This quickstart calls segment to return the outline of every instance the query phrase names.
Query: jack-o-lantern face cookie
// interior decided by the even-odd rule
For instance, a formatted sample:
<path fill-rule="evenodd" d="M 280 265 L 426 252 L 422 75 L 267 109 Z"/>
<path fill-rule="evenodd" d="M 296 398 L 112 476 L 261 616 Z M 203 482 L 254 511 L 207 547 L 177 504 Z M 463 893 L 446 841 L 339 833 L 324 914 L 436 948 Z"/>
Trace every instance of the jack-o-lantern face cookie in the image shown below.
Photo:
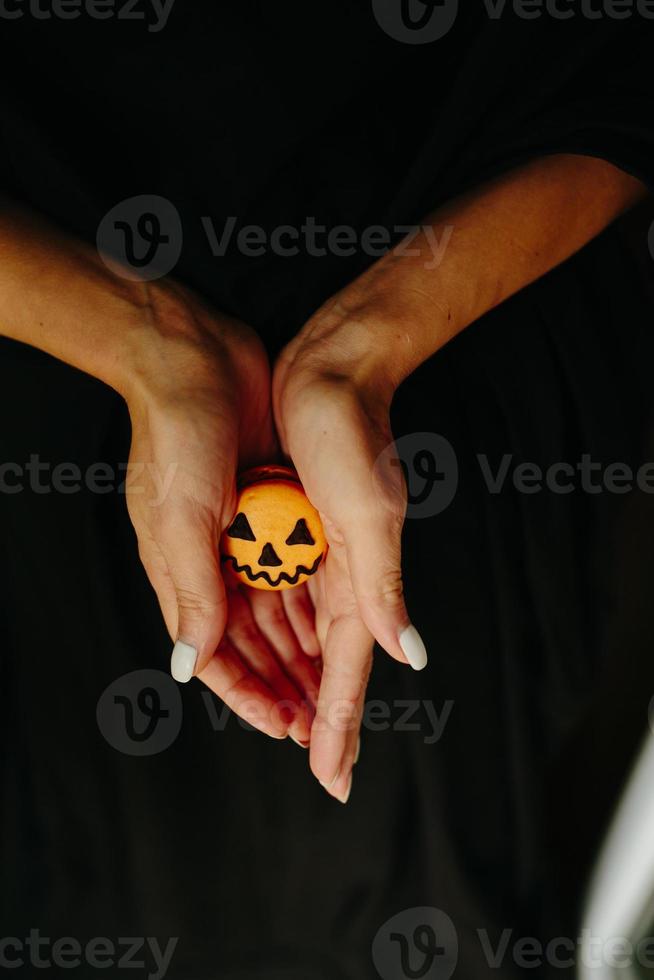
<path fill-rule="evenodd" d="M 231 573 L 242 582 L 252 587 L 267 590 L 278 590 L 291 588 L 305 581 L 316 572 L 326 554 L 327 544 L 318 512 L 310 503 L 295 472 L 284 466 L 262 466 L 244 473 L 239 479 L 239 490 L 236 515 L 221 537 L 221 561 L 230 566 Z"/>

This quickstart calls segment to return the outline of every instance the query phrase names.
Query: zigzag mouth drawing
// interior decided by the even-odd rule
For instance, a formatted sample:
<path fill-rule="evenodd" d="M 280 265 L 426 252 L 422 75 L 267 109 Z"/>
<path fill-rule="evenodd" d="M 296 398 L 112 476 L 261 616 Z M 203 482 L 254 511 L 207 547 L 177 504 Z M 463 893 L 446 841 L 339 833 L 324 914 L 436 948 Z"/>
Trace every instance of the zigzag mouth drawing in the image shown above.
<path fill-rule="evenodd" d="M 277 578 L 273 579 L 268 571 L 263 570 L 253 573 L 249 565 L 240 565 L 234 556 L 230 555 L 226 555 L 222 556 L 222 562 L 231 562 L 235 571 L 240 573 L 244 572 L 250 581 L 255 581 L 262 578 L 266 580 L 271 587 L 277 587 L 283 580 L 291 585 L 297 585 L 299 578 L 302 574 L 309 576 L 315 574 L 322 560 L 324 551 L 316 559 L 310 567 L 302 565 L 297 566 L 296 573 L 292 576 L 285 572 L 281 572 Z"/>

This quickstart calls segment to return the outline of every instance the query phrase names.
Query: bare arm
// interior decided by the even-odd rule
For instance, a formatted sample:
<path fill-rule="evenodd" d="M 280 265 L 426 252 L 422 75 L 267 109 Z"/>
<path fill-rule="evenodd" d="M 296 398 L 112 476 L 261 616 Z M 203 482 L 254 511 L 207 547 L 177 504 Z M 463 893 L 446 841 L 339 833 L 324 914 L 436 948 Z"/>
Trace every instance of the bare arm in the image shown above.
<path fill-rule="evenodd" d="M 360 335 L 351 323 L 361 323 L 361 354 L 372 357 L 368 368 L 377 370 L 386 363 L 396 384 L 462 329 L 572 255 L 647 193 L 641 182 L 601 159 L 574 155 L 554 155 L 531 162 L 439 208 L 422 223 L 430 229 L 429 238 L 424 230 L 410 243 L 410 256 L 394 249 L 322 307 L 287 350 L 285 360 L 312 340 L 330 332 L 341 322 L 348 321 L 353 338 Z M 433 241 L 447 242 L 439 266 L 433 269 Z M 371 330 L 370 343 L 366 344 L 366 330 Z"/>
<path fill-rule="evenodd" d="M 468 324 L 570 256 L 645 193 L 641 183 L 600 159 L 564 155 L 538 159 L 446 205 L 428 217 L 426 224 L 440 242 L 447 226 L 452 230 L 440 264 L 433 269 L 432 239 L 425 231 L 410 243 L 414 256 L 391 252 L 321 307 L 283 352 L 275 370 L 273 388 L 276 422 L 283 446 L 293 459 L 308 493 L 323 516 L 331 547 L 316 590 L 318 632 L 325 663 L 317 718 L 312 735 L 311 764 L 316 776 L 338 800 L 348 798 L 374 637 L 389 654 L 419 670 L 426 662 L 425 646 L 410 621 L 403 597 L 400 548 L 406 494 L 400 471 L 385 451 L 392 443 L 389 410 L 394 391 L 401 381 Z"/>
<path fill-rule="evenodd" d="M 270 374 L 267 356 L 257 335 L 245 325 L 210 308 L 188 289 L 166 278 L 146 284 L 126 280 L 107 269 L 93 248 L 65 234 L 37 216 L 7 203 L 0 217 L 0 334 L 30 344 L 109 384 L 126 399 L 132 424 L 130 471 L 141 475 L 127 482 L 127 506 L 137 534 L 140 557 L 159 600 L 174 645 L 171 668 L 176 680 L 186 681 L 196 673 L 238 714 L 272 737 L 290 734 L 303 744 L 310 737 L 305 684 L 316 689 L 318 673 L 298 645 L 284 644 L 286 671 L 280 668 L 275 646 L 254 623 L 251 607 L 227 595 L 218 561 L 218 540 L 234 512 L 236 466 L 269 459 L 276 451 L 270 408 Z M 257 622 L 279 618 L 279 609 L 269 605 Z M 247 650 L 238 645 L 241 634 L 249 637 Z M 278 710 L 278 701 L 291 705 L 286 715 Z M 228 622 L 232 640 L 223 638 Z"/>

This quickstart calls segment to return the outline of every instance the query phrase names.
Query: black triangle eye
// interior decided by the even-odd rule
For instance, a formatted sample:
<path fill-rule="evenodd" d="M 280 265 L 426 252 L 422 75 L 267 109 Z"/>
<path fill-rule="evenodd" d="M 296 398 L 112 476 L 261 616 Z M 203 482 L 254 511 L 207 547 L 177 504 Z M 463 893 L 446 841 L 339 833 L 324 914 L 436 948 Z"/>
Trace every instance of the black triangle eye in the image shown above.
<path fill-rule="evenodd" d="M 304 518 L 298 520 L 292 532 L 286 540 L 284 544 L 291 545 L 314 545 L 315 542 L 307 526 Z"/>
<path fill-rule="evenodd" d="M 231 525 L 226 532 L 229 537 L 252 541 L 256 540 L 255 536 L 247 519 L 244 513 L 239 512 L 234 519 Z"/>

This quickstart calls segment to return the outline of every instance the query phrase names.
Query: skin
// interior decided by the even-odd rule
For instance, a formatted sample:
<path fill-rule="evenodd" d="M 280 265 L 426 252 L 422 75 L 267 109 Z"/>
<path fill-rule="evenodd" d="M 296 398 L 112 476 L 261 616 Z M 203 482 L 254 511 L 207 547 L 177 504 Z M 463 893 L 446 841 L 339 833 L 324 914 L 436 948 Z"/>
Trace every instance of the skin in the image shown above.
<path fill-rule="evenodd" d="M 308 494 L 322 516 L 331 550 L 311 585 L 324 668 L 311 745 L 311 770 L 338 800 L 348 798 L 374 639 L 394 658 L 404 661 L 397 634 L 410 621 L 402 593 L 400 541 L 405 508 L 405 490 L 398 467 L 374 468 L 377 457 L 392 441 L 389 412 L 395 390 L 415 369 L 470 323 L 573 254 L 646 193 L 641 183 L 604 161 L 580 156 L 558 155 L 537 160 L 439 209 L 426 220 L 440 241 L 445 225 L 454 229 L 438 269 L 430 268 L 431 249 L 423 233 L 410 244 L 416 255 L 408 256 L 391 251 L 363 275 L 324 304 L 283 351 L 273 373 L 273 396 L 276 424 L 284 451 L 291 457 Z"/>
<path fill-rule="evenodd" d="M 213 311 L 189 290 L 165 279 L 153 284 L 131 283 L 108 270 L 91 247 L 71 239 L 38 218 L 5 205 L 0 220 L 0 332 L 40 348 L 107 383 L 125 398 L 133 427 L 129 462 L 140 475 L 127 485 L 127 504 L 137 537 L 140 557 L 159 601 L 170 636 L 194 645 L 199 652 L 196 673 L 230 708 L 259 730 L 275 738 L 290 736 L 307 745 L 320 680 L 315 633 L 309 628 L 308 597 L 295 599 L 290 623 L 281 597 L 225 587 L 217 559 L 217 541 L 234 514 L 236 469 L 267 461 L 279 452 L 270 413 L 270 365 L 258 336 L 244 324 Z M 160 487 L 169 484 L 161 502 Z"/>
<path fill-rule="evenodd" d="M 92 249 L 20 210 L 3 209 L 0 226 L 0 332 L 40 348 L 109 384 L 126 399 L 133 431 L 130 461 L 150 464 L 138 487 L 128 489 L 128 505 L 144 567 L 156 592 L 170 635 L 198 648 L 197 675 L 235 711 L 266 734 L 310 744 L 310 768 L 331 795 L 344 802 L 349 794 L 374 640 L 396 660 L 406 663 L 397 635 L 410 623 L 402 593 L 400 542 L 406 494 L 398 466 L 374 471 L 375 460 L 392 441 L 388 413 L 395 390 L 412 371 L 475 319 L 570 256 L 644 195 L 642 184 L 609 164 L 589 157 L 556 155 L 535 161 L 445 206 L 426 219 L 440 239 L 444 225 L 454 229 L 439 267 L 429 269 L 430 243 L 419 236 L 411 245 L 418 255 L 388 254 L 316 312 L 280 356 L 272 375 L 260 340 L 247 326 L 210 309 L 199 297 L 169 279 L 145 284 L 127 282 L 106 269 Z M 278 439 L 322 517 L 330 547 L 326 562 L 307 587 L 275 593 L 225 587 L 216 555 L 216 542 L 234 514 L 236 470 L 276 458 Z M 152 507 L 160 485 L 146 474 L 173 475 L 165 500 Z"/>

